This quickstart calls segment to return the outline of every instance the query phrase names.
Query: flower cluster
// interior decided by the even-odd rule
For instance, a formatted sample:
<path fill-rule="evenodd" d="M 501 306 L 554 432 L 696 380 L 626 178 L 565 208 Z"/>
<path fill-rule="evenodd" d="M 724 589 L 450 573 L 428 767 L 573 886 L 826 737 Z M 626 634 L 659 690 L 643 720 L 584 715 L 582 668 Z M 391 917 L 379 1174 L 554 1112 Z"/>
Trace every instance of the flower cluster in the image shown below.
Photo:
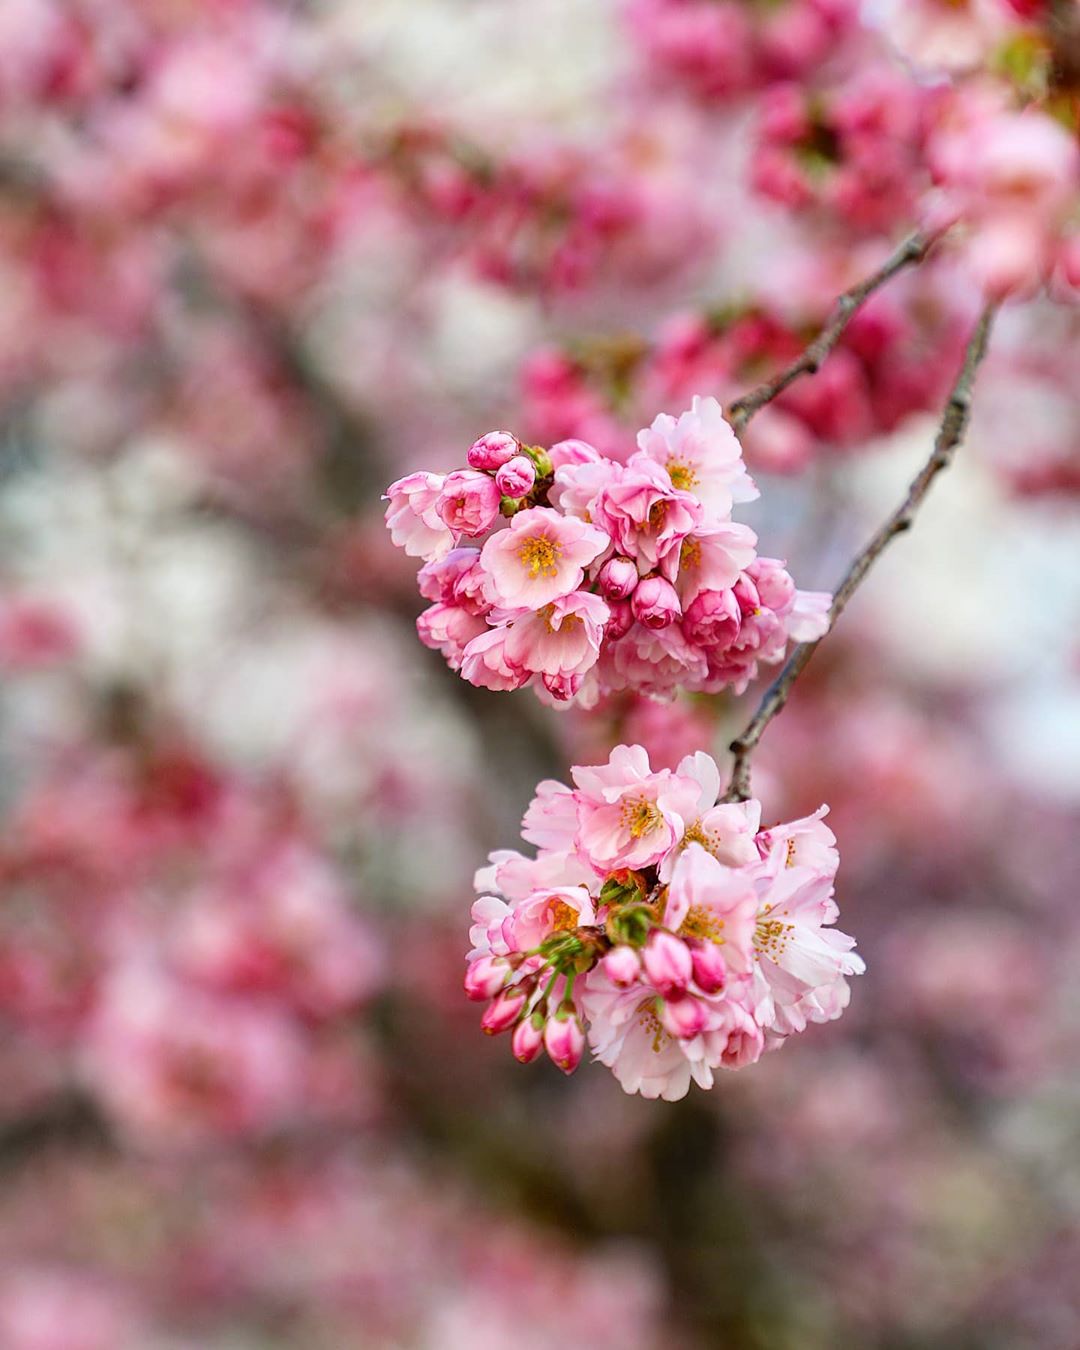
<path fill-rule="evenodd" d="M 511 1030 L 513 1054 L 526 1063 L 544 1051 L 567 1074 L 578 1066 L 587 1045 L 627 1091 L 674 1101 L 687 1093 L 691 1080 L 708 1089 L 715 1069 L 749 1064 L 808 1024 L 838 1018 L 849 1001 L 848 977 L 865 969 L 851 938 L 832 927 L 838 913 L 832 890 L 839 859 L 833 835 L 822 819 L 827 807 L 804 819 L 762 830 L 759 802 L 717 803 L 721 779 L 715 761 L 700 751 L 669 770 L 653 772 L 643 747 L 619 745 L 604 765 L 572 769 L 574 788 L 550 780 L 541 784 L 523 820 L 523 837 L 538 848 L 534 859 L 513 851 L 496 852 L 478 874 L 465 991 L 476 1001 L 489 1001 L 481 1023 L 488 1034 Z"/>
<path fill-rule="evenodd" d="M 735 435 L 714 398 L 697 399 L 679 419 L 663 413 L 638 436 L 638 450 L 622 465 L 583 441 L 563 441 L 547 450 L 522 445 L 508 432 L 493 432 L 474 443 L 467 454 L 470 467 L 446 475 L 416 472 L 390 485 L 386 518 L 395 543 L 426 561 L 420 573 L 420 592 L 433 603 L 418 619 L 419 636 L 474 686 L 511 691 L 530 683 L 561 703 L 576 698 L 587 707 L 606 692 L 629 689 L 664 697 L 681 687 L 708 692 L 745 688 L 761 664 L 780 662 L 789 640 L 818 638 L 827 626 L 828 595 L 797 590 L 781 561 L 757 556 L 755 532 L 731 519 L 733 504 L 757 497 Z M 462 538 L 484 538 L 482 546 L 461 546 Z"/>

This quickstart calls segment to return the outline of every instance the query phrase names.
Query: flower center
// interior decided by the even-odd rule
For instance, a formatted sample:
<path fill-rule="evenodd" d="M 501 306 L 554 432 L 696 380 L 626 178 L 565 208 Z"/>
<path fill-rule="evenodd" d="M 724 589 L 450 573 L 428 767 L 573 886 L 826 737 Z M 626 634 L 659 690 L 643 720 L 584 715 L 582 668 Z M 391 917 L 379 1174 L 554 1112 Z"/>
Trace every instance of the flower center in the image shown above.
<path fill-rule="evenodd" d="M 518 551 L 521 560 L 533 579 L 543 576 L 552 577 L 557 576 L 557 563 L 562 551 L 561 545 L 541 536 L 532 536 L 523 541 Z"/>
<path fill-rule="evenodd" d="M 655 1000 L 650 1000 L 641 1004 L 638 1010 L 638 1021 L 648 1035 L 652 1036 L 652 1048 L 655 1053 L 660 1053 L 663 1045 L 669 1038 L 667 1033 L 660 1021 L 655 1008 Z"/>
<path fill-rule="evenodd" d="M 572 931 L 578 926 L 579 912 L 564 901 L 553 898 L 549 902 L 547 908 L 547 914 L 552 923 L 552 931 Z"/>
<path fill-rule="evenodd" d="M 673 486 L 679 490 L 691 490 L 699 481 L 698 477 L 692 466 L 681 461 L 675 460 L 670 460 L 667 465 L 667 470 Z"/>
<path fill-rule="evenodd" d="M 633 798 L 623 803 L 621 815 L 622 823 L 633 838 L 638 839 L 652 832 L 662 824 L 663 815 L 656 803 L 642 798 Z"/>
<path fill-rule="evenodd" d="M 667 500 L 662 499 L 654 503 L 649 512 L 648 521 L 649 527 L 655 531 L 660 531 L 663 529 L 669 504 Z"/>
<path fill-rule="evenodd" d="M 777 963 L 789 944 L 794 930 L 794 925 L 781 920 L 767 917 L 772 907 L 766 906 L 758 920 L 755 930 L 753 941 L 756 960 L 762 955 Z"/>
<path fill-rule="evenodd" d="M 685 567 L 699 567 L 701 562 L 701 548 L 700 541 L 691 537 L 683 539 L 680 554 L 680 566 Z"/>
<path fill-rule="evenodd" d="M 723 945 L 725 941 L 722 932 L 726 922 L 703 906 L 693 905 L 689 909 L 679 931 L 681 936 L 697 938 L 714 942 L 719 945 Z"/>

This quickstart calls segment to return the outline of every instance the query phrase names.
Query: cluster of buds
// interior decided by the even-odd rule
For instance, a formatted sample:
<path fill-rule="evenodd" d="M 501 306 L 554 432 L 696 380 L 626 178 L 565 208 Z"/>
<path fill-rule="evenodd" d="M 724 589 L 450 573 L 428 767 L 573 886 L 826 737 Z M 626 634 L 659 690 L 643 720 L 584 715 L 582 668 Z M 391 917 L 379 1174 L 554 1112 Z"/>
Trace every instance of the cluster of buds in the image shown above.
<path fill-rule="evenodd" d="M 563 1072 L 573 1072 L 588 1046 L 628 1092 L 674 1100 L 686 1095 L 691 1080 L 710 1088 L 715 1068 L 745 1066 L 808 1024 L 837 1018 L 849 1002 L 848 977 L 864 970 L 852 939 L 831 926 L 839 914 L 832 893 L 839 857 L 822 808 L 811 817 L 761 830 L 758 802 L 717 803 L 721 779 L 715 762 L 703 752 L 687 757 L 673 770 L 652 771 L 643 747 L 619 745 L 604 765 L 572 769 L 574 788 L 550 780 L 541 784 L 523 820 L 523 838 L 537 846 L 536 857 L 501 850 L 478 875 L 465 986 L 468 997 L 488 1003 L 481 1025 L 490 1035 L 510 1030 L 513 1055 L 526 1063 L 544 1050 Z"/>
<path fill-rule="evenodd" d="M 821 637 L 827 625 L 828 594 L 798 591 L 781 561 L 757 556 L 755 532 L 731 519 L 733 505 L 759 495 L 744 466 L 739 443 L 715 398 L 697 398 L 678 419 L 663 413 L 637 437 L 638 450 L 622 464 L 581 440 L 563 441 L 546 450 L 523 445 L 508 432 L 489 433 L 471 446 L 467 468 L 449 474 L 413 473 L 390 486 L 386 516 L 395 543 L 426 562 L 419 575 L 420 592 L 433 603 L 418 619 L 419 637 L 473 685 L 503 691 L 530 685 L 555 700 L 592 706 L 601 695 L 623 689 L 668 698 L 679 688 L 707 692 L 744 689 L 761 665 L 781 662 L 789 642 Z"/>

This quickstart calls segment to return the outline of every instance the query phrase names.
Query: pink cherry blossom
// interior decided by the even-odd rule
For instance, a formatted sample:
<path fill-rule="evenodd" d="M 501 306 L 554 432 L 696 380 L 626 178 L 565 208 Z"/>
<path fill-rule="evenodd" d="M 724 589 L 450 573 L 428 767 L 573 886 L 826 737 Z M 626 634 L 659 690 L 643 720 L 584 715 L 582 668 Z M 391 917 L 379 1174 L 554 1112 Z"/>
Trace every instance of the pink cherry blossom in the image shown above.
<path fill-rule="evenodd" d="M 600 872 L 622 867 L 639 867 L 657 864 L 683 834 L 686 819 L 698 797 L 696 783 L 667 771 L 651 773 L 647 754 L 642 747 L 617 746 L 612 750 L 607 765 L 590 768 L 577 767 L 571 772 L 579 794 L 579 825 L 578 846 Z"/>
<path fill-rule="evenodd" d="M 662 466 L 674 487 L 691 493 L 704 507 L 706 524 L 720 521 L 729 516 L 733 503 L 755 500 L 759 492 L 746 470 L 738 440 L 715 398 L 694 396 L 690 409 L 676 419 L 668 414 L 660 414 L 649 428 L 638 433 L 639 454 L 629 460 L 632 467 L 646 457 Z"/>
<path fill-rule="evenodd" d="M 443 558 L 454 547 L 456 540 L 453 531 L 447 527 L 437 509 L 445 480 L 443 475 L 422 472 L 408 475 L 391 484 L 385 496 L 389 502 L 385 516 L 393 541 L 410 556 L 430 560 Z"/>
<path fill-rule="evenodd" d="M 507 609 L 528 609 L 536 611 L 579 588 L 584 576 L 584 568 L 595 560 L 608 546 L 608 537 L 602 530 L 549 508 L 537 507 L 522 511 L 513 517 L 507 530 L 496 533 L 486 542 L 481 553 L 481 562 L 487 578 L 487 594 L 491 603 Z"/>

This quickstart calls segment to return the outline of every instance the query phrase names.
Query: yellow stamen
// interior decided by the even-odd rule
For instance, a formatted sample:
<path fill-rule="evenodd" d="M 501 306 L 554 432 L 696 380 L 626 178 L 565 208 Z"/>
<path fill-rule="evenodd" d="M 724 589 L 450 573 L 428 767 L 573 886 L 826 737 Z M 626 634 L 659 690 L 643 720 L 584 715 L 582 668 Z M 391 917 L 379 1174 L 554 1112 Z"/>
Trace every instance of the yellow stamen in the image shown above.
<path fill-rule="evenodd" d="M 677 489 L 689 491 L 698 484 L 699 479 L 693 468 L 684 462 L 671 459 L 666 466 L 673 486 Z"/>
<path fill-rule="evenodd" d="M 761 954 L 777 963 L 789 944 L 794 928 L 793 924 L 784 922 L 778 919 L 760 918 L 756 926 L 753 943 L 755 950 L 755 959 L 760 959 Z M 766 906 L 763 913 L 768 913 L 771 907 Z"/>
<path fill-rule="evenodd" d="M 652 1037 L 652 1048 L 655 1053 L 659 1053 L 663 1044 L 670 1038 L 661 1023 L 655 1009 L 655 1000 L 650 1000 L 640 1006 L 638 1012 L 638 1022 Z"/>
<path fill-rule="evenodd" d="M 711 941 L 722 946 L 725 941 L 721 931 L 725 926 L 725 921 L 703 906 L 690 906 L 678 933 L 682 936 Z"/>
<path fill-rule="evenodd" d="M 521 560 L 533 579 L 538 579 L 541 575 L 554 578 L 558 570 L 557 564 L 562 551 L 561 545 L 541 536 L 531 536 L 522 542 L 518 551 Z"/>
<path fill-rule="evenodd" d="M 554 897 L 548 901 L 547 912 L 548 916 L 552 921 L 553 931 L 570 931 L 578 927 L 579 912 L 567 903 Z"/>
<path fill-rule="evenodd" d="M 652 832 L 662 824 L 663 816 L 656 803 L 643 798 L 632 798 L 623 803 L 621 815 L 622 822 L 633 838 L 638 839 Z"/>

